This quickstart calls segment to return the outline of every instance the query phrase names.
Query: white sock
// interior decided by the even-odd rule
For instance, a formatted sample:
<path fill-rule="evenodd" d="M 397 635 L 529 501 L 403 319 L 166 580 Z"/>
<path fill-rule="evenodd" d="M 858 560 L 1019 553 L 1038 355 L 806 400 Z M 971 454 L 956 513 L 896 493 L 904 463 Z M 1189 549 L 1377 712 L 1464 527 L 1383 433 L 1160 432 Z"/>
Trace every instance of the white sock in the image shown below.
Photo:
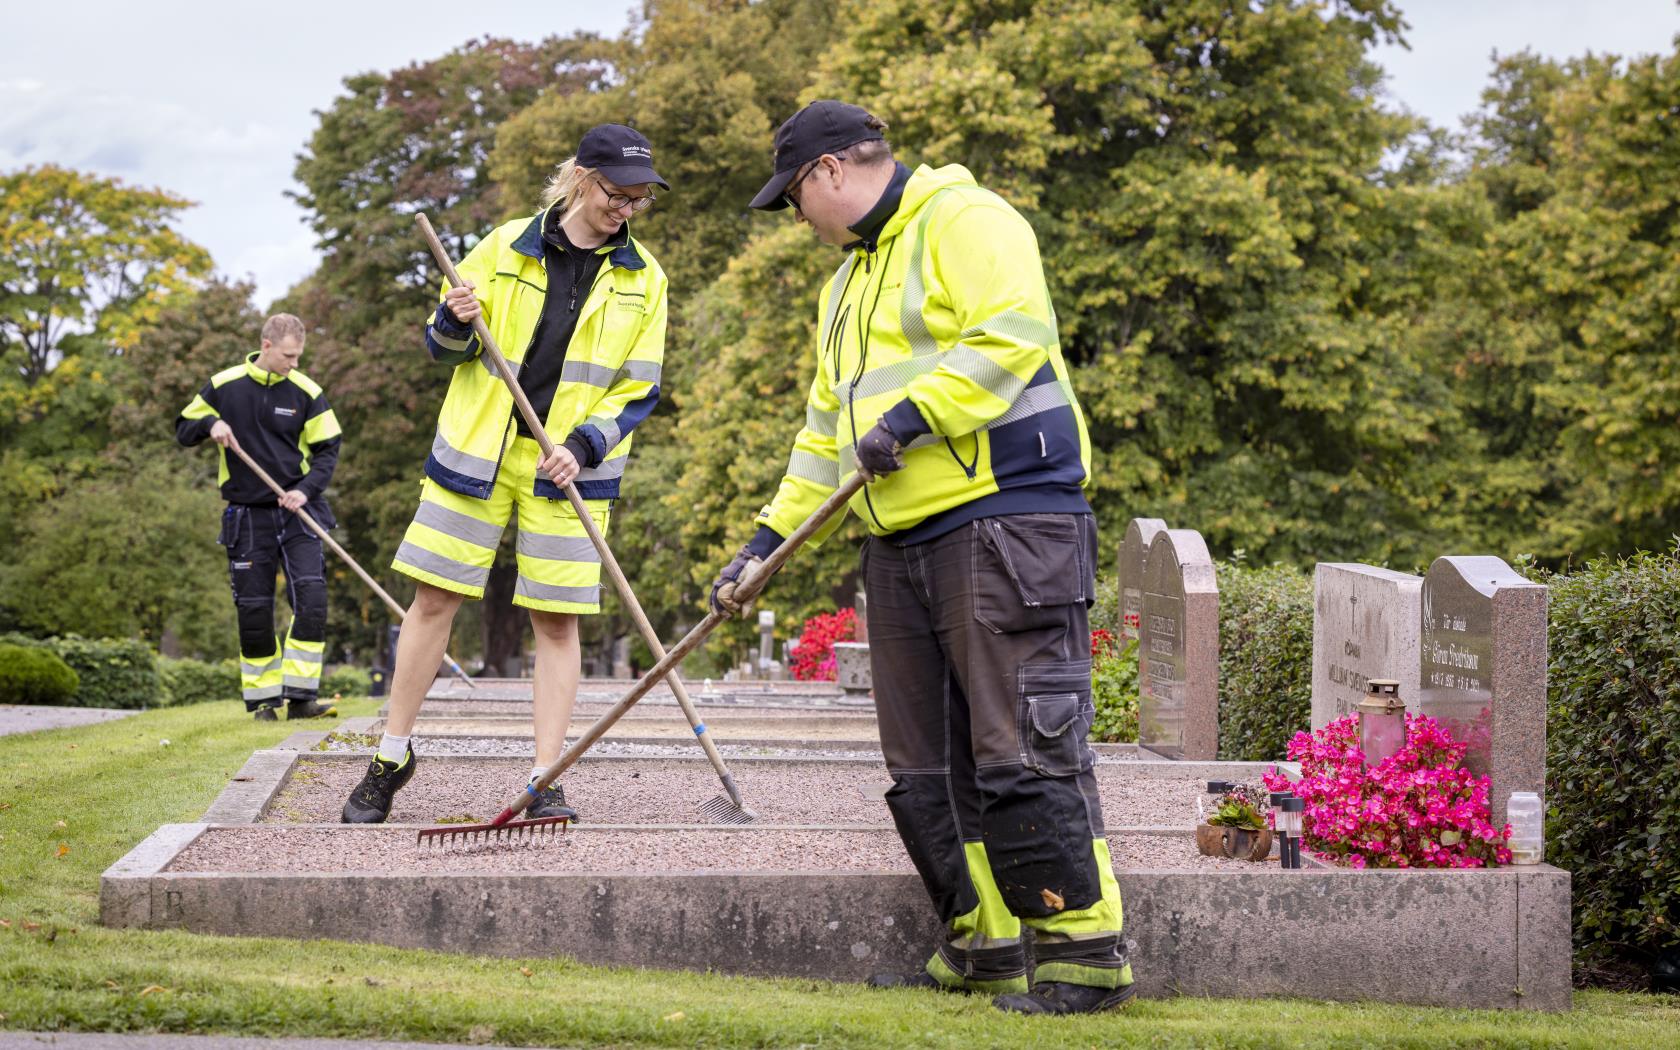
<path fill-rule="evenodd" d="M 534 766 L 532 770 L 528 783 L 533 783 L 546 772 L 547 766 Z"/>
<path fill-rule="evenodd" d="M 410 736 L 397 736 L 387 731 L 382 737 L 377 750 L 377 756 L 386 760 L 400 764 L 405 761 L 410 741 Z"/>

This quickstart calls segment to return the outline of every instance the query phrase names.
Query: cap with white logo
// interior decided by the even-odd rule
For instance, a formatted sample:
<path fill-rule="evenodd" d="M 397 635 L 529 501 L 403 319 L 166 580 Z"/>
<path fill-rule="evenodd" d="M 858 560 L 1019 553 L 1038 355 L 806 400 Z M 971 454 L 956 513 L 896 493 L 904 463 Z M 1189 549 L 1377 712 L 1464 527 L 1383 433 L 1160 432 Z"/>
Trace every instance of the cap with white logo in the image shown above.
<path fill-rule="evenodd" d="M 581 139 L 577 152 L 577 163 L 597 171 L 608 180 L 620 186 L 633 186 L 651 182 L 669 190 L 669 185 L 654 170 L 651 143 L 636 130 L 621 124 L 603 124 L 590 129 Z"/>

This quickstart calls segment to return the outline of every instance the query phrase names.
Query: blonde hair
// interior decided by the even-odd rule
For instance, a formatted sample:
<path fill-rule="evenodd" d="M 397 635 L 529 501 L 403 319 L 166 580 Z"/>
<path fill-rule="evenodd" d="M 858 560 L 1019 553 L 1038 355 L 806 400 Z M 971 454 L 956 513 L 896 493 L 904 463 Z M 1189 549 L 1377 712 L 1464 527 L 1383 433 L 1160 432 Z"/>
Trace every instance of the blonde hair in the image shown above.
<path fill-rule="evenodd" d="M 562 221 L 571 218 L 582 205 L 581 190 L 587 186 L 595 173 L 594 169 L 578 165 L 575 156 L 565 160 L 549 178 L 541 195 L 541 203 L 545 212 L 560 202 L 566 202 L 566 208 L 561 217 Z"/>
<path fill-rule="evenodd" d="M 261 330 L 261 339 L 276 344 L 288 338 L 295 338 L 300 344 L 305 341 L 306 331 L 304 324 L 297 316 L 287 313 L 279 313 L 266 319 Z"/>

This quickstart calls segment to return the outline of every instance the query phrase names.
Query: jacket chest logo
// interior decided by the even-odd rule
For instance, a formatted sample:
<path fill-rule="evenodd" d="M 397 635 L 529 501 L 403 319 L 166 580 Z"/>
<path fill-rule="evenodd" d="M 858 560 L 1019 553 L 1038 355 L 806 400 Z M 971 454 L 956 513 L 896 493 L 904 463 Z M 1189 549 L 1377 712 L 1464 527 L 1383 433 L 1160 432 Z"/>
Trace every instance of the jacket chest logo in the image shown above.
<path fill-rule="evenodd" d="M 287 418 L 294 417 L 298 411 L 294 408 L 276 406 L 273 410 L 275 415 Z"/>

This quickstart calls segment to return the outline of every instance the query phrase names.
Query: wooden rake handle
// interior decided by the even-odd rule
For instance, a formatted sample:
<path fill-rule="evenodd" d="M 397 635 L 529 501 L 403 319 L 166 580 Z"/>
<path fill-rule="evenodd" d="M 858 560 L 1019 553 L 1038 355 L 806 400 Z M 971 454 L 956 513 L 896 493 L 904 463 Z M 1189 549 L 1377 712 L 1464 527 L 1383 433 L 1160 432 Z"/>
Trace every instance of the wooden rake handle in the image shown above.
<path fill-rule="evenodd" d="M 663 656 L 609 711 L 605 713 L 528 788 L 515 797 L 495 820 L 496 824 L 504 823 L 522 810 L 535 793 L 546 787 L 572 765 L 636 703 L 688 655 L 700 646 L 727 616 L 711 610 L 706 617 Z M 736 599 L 744 605 L 761 594 L 769 580 L 815 532 L 844 507 L 866 483 L 862 473 L 855 473 L 820 505 L 818 509 L 762 562 L 749 565 L 736 589 Z"/>
<path fill-rule="evenodd" d="M 667 654 L 662 642 L 635 596 L 627 579 L 573 483 L 567 483 L 564 492 L 601 559 L 603 567 L 639 632 L 656 659 L 663 660 Z M 555 447 L 490 332 L 481 313 L 472 323 L 484 353 L 511 393 L 518 410 L 546 456 L 552 454 Z M 733 780 L 721 755 L 707 732 L 682 681 L 674 672 L 670 677 L 670 687 L 707 757 L 734 802 L 740 802 Z M 452 287 L 464 283 L 424 212 L 416 214 L 416 221 L 435 259 Z"/>
<path fill-rule="evenodd" d="M 359 564 L 303 507 L 293 513 L 328 547 L 344 561 L 357 575 L 385 604 L 401 623 L 406 619 L 406 612 L 384 588 L 370 575 Z M 283 498 L 285 494 L 284 490 L 270 474 L 237 444 L 228 446 L 278 497 Z M 470 685 L 474 682 L 457 661 L 445 653 L 445 659 L 456 674 Z"/>

